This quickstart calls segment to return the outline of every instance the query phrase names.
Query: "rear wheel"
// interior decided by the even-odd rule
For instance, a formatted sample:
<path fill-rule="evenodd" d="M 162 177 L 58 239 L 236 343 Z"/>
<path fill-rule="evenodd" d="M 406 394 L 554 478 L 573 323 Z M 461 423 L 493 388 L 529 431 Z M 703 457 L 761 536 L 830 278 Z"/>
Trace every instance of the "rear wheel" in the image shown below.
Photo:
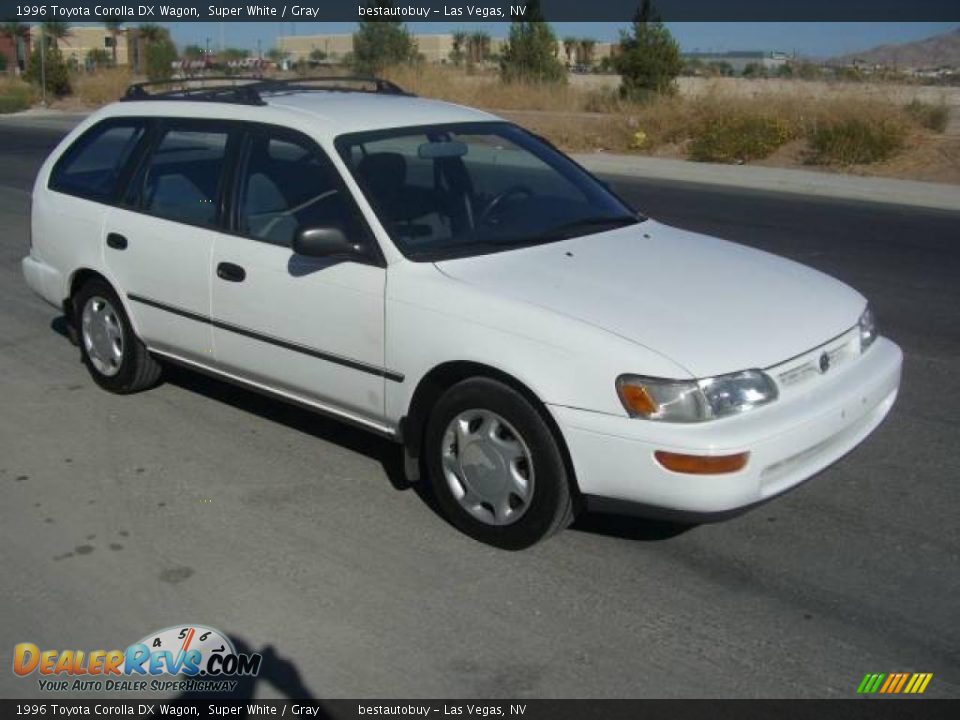
<path fill-rule="evenodd" d="M 425 440 L 427 467 L 431 488 L 438 504 L 448 519 L 463 532 L 485 543 L 508 549 L 523 549 L 567 526 L 574 519 L 570 482 L 556 439 L 536 408 L 521 394 L 503 383 L 487 378 L 472 378 L 451 387 L 438 401 L 429 420 Z"/>
<path fill-rule="evenodd" d="M 120 394 L 126 394 L 140 391 L 156 385 L 161 373 L 161 367 L 136 335 L 120 301 L 113 289 L 104 280 L 94 279 L 85 283 L 75 295 L 72 302 L 76 315 L 74 320 L 80 342 L 82 360 L 96 383 L 108 391 Z"/>

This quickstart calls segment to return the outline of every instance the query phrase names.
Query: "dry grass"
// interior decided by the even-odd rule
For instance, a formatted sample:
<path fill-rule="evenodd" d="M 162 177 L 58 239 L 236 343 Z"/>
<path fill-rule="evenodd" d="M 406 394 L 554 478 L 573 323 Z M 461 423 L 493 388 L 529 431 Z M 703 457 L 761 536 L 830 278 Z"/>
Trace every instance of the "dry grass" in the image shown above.
<path fill-rule="evenodd" d="M 573 112 L 608 112 L 616 109 L 619 103 L 614 92 L 607 89 L 585 89 L 568 84 L 557 85 L 518 83 L 502 83 L 496 73 L 471 74 L 446 66 L 422 64 L 413 66 L 401 66 L 393 68 L 383 74 L 406 90 L 421 96 L 439 98 L 459 104 L 506 110 Z"/>
<path fill-rule="evenodd" d="M 422 66 L 397 68 L 389 73 L 390 79 L 419 95 L 498 111 L 568 150 L 657 153 L 665 150 L 690 159 L 715 162 L 740 163 L 766 158 L 791 141 L 801 139 L 809 146 L 802 156 L 804 162 L 839 167 L 886 160 L 910 145 L 909 138 L 945 127 L 947 111 L 915 101 L 906 105 L 878 95 L 814 91 L 801 83 L 785 88 L 757 84 L 755 94 L 731 93 L 728 87 L 719 83 L 703 87 L 698 93 L 665 97 L 643 104 L 622 101 L 611 87 L 571 84 L 556 86 L 500 83 L 496 75 L 467 75 L 450 67 Z"/>
<path fill-rule="evenodd" d="M 72 81 L 74 99 L 83 105 L 96 107 L 115 101 L 121 97 L 132 80 L 131 72 L 122 68 L 112 68 L 89 74 L 81 73 L 75 76 Z"/>
<path fill-rule="evenodd" d="M 0 114 L 12 113 L 28 109 L 35 101 L 35 93 L 33 88 L 29 85 L 16 78 L 0 76 Z"/>

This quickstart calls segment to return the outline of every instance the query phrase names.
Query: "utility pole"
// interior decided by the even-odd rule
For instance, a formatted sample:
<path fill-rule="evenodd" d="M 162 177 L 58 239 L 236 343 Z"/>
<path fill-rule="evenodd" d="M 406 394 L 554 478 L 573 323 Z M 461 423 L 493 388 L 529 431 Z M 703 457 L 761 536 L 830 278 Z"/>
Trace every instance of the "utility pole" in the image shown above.
<path fill-rule="evenodd" d="M 45 107 L 47 104 L 46 71 L 45 67 L 46 61 L 45 54 L 46 56 L 45 28 L 41 23 L 40 30 L 40 48 L 41 70 L 42 102 Z"/>

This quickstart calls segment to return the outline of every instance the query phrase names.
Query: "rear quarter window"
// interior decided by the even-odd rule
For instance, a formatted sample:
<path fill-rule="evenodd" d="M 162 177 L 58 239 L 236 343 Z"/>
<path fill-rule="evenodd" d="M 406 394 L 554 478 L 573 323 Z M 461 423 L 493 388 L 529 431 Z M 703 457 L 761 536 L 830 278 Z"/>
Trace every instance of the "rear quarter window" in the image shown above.
<path fill-rule="evenodd" d="M 51 174 L 49 186 L 52 190 L 95 200 L 105 201 L 114 198 L 120 176 L 146 132 L 146 123 L 141 120 L 105 120 L 83 134 L 68 148 L 57 162 Z"/>

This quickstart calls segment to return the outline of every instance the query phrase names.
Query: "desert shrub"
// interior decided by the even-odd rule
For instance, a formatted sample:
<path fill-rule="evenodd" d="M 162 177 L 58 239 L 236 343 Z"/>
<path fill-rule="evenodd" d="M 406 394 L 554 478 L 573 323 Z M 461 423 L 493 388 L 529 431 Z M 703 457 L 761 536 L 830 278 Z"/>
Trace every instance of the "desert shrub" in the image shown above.
<path fill-rule="evenodd" d="M 100 106 L 117 100 L 121 97 L 132 80 L 129 71 L 125 68 L 109 68 L 94 73 L 79 75 L 74 80 L 74 96 L 85 105 L 92 106 Z"/>
<path fill-rule="evenodd" d="M 145 51 L 146 63 L 146 73 L 149 80 L 154 81 L 168 80 L 174 75 L 173 62 L 178 59 L 176 48 L 172 41 L 167 38 L 161 38 L 156 41 L 148 43 Z"/>
<path fill-rule="evenodd" d="M 16 79 L 11 79 L 7 80 L 0 78 L 0 114 L 18 112 L 27 109 L 33 104 L 35 97 L 33 88 L 28 84 Z"/>
<path fill-rule="evenodd" d="M 949 107 L 944 103 L 937 104 L 927 103 L 915 99 L 904 108 L 909 116 L 922 127 L 940 133 L 945 132 L 949 119 Z"/>
<path fill-rule="evenodd" d="M 834 164 L 845 165 L 873 163 L 888 159 L 901 150 L 904 145 L 907 134 L 905 124 L 890 118 L 873 119 L 868 117 L 850 117 L 837 121 L 823 123 L 808 135 L 809 149 L 807 161 L 812 164 Z"/>
<path fill-rule="evenodd" d="M 48 93 L 59 97 L 67 95 L 71 92 L 71 88 L 69 68 L 56 44 L 49 42 L 43 65 L 41 61 L 41 52 L 39 44 L 35 47 L 30 56 L 24 79 L 39 87 L 45 78 L 46 89 Z"/>
<path fill-rule="evenodd" d="M 745 162 L 756 159 L 767 157 L 791 138 L 793 134 L 789 125 L 783 118 L 743 113 L 732 113 L 723 115 L 704 124 L 696 134 L 690 148 L 690 159 L 707 162 Z"/>

